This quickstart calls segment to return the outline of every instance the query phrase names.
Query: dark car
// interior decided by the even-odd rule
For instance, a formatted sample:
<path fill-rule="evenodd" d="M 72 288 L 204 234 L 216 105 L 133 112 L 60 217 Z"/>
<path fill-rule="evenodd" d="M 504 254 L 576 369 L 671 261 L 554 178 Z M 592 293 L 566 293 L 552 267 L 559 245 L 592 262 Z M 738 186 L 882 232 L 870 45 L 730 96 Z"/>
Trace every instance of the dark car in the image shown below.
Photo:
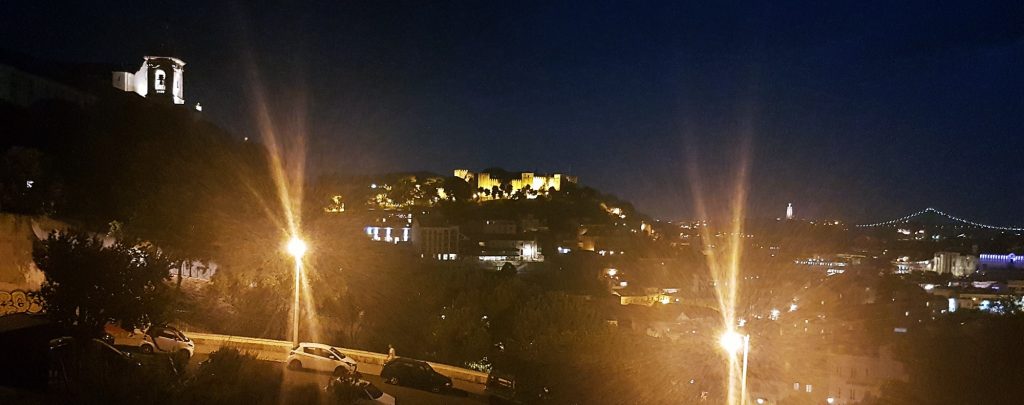
<path fill-rule="evenodd" d="M 383 368 L 380 375 L 386 383 L 425 389 L 434 392 L 440 392 L 452 389 L 452 379 L 441 374 L 434 370 L 428 363 L 417 360 L 402 358 L 397 358 L 386 363 Z"/>
<path fill-rule="evenodd" d="M 542 402 L 548 399 L 549 392 L 547 388 L 542 386 L 531 389 L 523 386 L 522 382 L 517 380 L 515 376 L 498 371 L 493 371 L 489 374 L 485 389 L 489 398 L 489 403 L 493 405 L 518 404 Z"/>
<path fill-rule="evenodd" d="M 368 381 L 348 375 L 343 375 L 332 378 L 325 389 L 335 404 L 382 404 L 393 405 L 397 402 L 394 397 L 388 394 L 383 392 L 377 387 Z"/>
<path fill-rule="evenodd" d="M 91 339 L 76 350 L 74 337 L 62 337 L 50 341 L 50 366 L 49 381 L 50 387 L 59 391 L 74 391 L 72 385 L 77 385 L 80 390 L 100 382 L 119 382 L 130 384 L 138 379 L 143 369 L 141 362 L 130 354 L 122 351 L 108 344 L 102 339 Z M 75 364 L 85 364 L 79 368 Z"/>
<path fill-rule="evenodd" d="M 96 357 L 104 367 L 115 369 L 127 369 L 134 372 L 143 365 L 129 353 L 120 350 L 108 343 L 108 339 L 105 336 L 101 338 L 95 338 L 87 343 L 90 353 Z M 57 356 L 67 356 L 74 342 L 74 337 L 61 337 L 50 341 L 50 346 L 51 354 Z"/>
<path fill-rule="evenodd" d="M 115 344 L 115 337 L 108 333 L 104 333 L 99 339 L 108 345 L 113 347 Z"/>

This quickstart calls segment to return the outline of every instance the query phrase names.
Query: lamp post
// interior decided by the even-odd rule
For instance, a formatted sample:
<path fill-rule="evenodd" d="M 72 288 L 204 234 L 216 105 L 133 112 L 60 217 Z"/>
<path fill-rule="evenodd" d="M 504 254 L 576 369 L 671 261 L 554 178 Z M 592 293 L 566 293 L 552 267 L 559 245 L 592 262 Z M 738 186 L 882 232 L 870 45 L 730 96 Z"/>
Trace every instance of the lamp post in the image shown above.
<path fill-rule="evenodd" d="M 292 236 L 286 247 L 288 253 L 292 255 L 295 261 L 294 276 L 294 287 L 293 318 L 293 345 L 298 347 L 299 341 L 299 332 L 300 300 L 299 295 L 302 265 L 302 258 L 307 250 L 307 244 L 296 236 Z"/>
<path fill-rule="evenodd" d="M 746 405 L 746 384 L 748 363 L 749 345 L 750 335 L 739 333 L 733 330 L 728 330 L 720 338 L 720 343 L 724 350 L 729 354 L 731 359 L 735 359 L 735 356 L 740 349 L 743 354 L 740 387 L 740 404 Z"/>

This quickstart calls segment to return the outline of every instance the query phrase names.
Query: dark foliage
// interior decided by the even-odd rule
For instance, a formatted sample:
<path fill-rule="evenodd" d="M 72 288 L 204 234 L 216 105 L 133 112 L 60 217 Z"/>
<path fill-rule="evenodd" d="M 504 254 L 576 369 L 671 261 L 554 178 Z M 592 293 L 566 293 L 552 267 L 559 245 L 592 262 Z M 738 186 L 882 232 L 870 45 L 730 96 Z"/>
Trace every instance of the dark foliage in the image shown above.
<path fill-rule="evenodd" d="M 100 337 L 106 324 L 114 321 L 129 329 L 149 323 L 160 323 L 167 320 L 173 299 L 172 293 L 165 283 L 171 263 L 160 251 L 150 245 L 131 245 L 118 241 L 106 247 L 100 238 L 78 233 L 60 233 L 54 232 L 44 241 L 36 243 L 33 253 L 34 261 L 47 278 L 41 289 L 45 309 L 49 317 L 82 338 Z"/>
<path fill-rule="evenodd" d="M 1024 394 L 1024 387 L 1020 383 L 1024 378 L 1024 347 L 1021 343 L 1021 338 L 1024 334 L 1024 316 L 1018 315 L 1001 316 L 975 313 L 958 313 L 936 322 L 911 334 L 897 353 L 906 366 L 910 379 L 906 382 L 895 382 L 885 387 L 876 404 L 1002 404 L 1019 403 Z"/>
<path fill-rule="evenodd" d="M 282 369 L 271 363 L 257 360 L 255 356 L 230 348 L 222 348 L 210 354 L 209 359 L 202 364 L 180 394 L 180 403 L 255 404 L 276 404 L 281 391 Z"/>

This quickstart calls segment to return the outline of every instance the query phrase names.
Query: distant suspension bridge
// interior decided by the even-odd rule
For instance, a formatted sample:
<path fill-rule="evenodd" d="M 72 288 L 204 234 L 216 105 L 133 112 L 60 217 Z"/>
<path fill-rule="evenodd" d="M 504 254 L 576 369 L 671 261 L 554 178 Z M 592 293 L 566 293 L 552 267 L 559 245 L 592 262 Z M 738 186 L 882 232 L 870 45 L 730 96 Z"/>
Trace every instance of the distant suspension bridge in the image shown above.
<path fill-rule="evenodd" d="M 1024 231 L 1024 227 L 1006 227 L 983 224 L 957 217 L 933 208 L 929 207 L 909 215 L 899 218 L 887 221 L 870 224 L 857 225 L 857 227 L 865 228 L 870 227 L 884 227 L 896 225 L 909 222 L 914 218 L 929 213 L 936 214 L 958 223 L 973 227 L 996 230 L 1009 231 Z"/>

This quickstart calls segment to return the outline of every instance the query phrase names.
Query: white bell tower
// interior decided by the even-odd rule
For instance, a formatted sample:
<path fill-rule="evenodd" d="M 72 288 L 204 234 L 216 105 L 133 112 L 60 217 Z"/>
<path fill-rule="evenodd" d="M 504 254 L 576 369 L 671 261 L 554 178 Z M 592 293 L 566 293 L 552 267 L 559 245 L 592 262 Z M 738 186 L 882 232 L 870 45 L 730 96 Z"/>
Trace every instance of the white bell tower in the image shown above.
<path fill-rule="evenodd" d="M 113 86 L 127 92 L 134 92 L 146 98 L 176 104 L 184 104 L 183 89 L 183 76 L 185 62 L 175 57 L 155 56 L 146 56 L 142 65 L 136 73 L 126 72 L 113 72 Z"/>

